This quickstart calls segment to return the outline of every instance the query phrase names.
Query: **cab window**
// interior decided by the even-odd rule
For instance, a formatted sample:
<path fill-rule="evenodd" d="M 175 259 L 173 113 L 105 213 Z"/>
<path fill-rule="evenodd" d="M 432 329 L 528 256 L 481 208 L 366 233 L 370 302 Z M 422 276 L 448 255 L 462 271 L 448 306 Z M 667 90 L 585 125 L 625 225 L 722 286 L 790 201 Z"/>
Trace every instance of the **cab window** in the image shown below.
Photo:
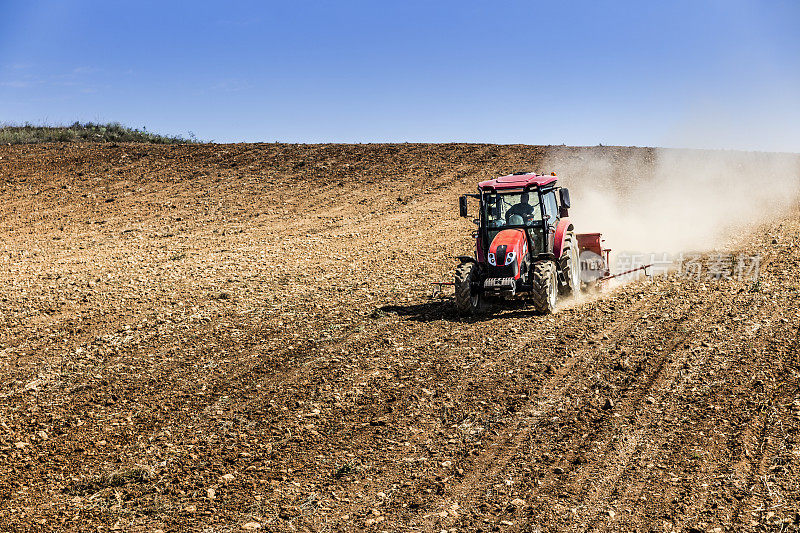
<path fill-rule="evenodd" d="M 549 215 L 548 224 L 555 224 L 558 217 L 558 208 L 556 199 L 555 195 L 555 191 L 551 191 L 543 195 L 543 201 L 545 214 Z"/>

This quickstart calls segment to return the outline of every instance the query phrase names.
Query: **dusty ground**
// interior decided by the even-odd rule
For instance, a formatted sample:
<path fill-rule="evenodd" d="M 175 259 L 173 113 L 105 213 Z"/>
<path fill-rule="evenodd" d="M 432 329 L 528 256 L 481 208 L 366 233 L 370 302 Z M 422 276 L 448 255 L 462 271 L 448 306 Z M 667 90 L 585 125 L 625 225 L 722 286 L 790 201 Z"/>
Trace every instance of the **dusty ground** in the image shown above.
<path fill-rule="evenodd" d="M 517 170 L 538 168 L 548 151 L 650 161 L 649 149 L 444 145 L 264 145 L 176 146 L 0 146 L 0 525 L 3 530 L 241 531 L 243 527 L 263 530 L 488 531 L 796 531 L 800 526 L 800 315 L 798 311 L 800 212 L 755 232 L 732 252 L 762 253 L 761 280 L 687 280 L 674 276 L 634 282 L 594 300 L 541 318 L 519 304 L 498 307 L 490 314 L 466 321 L 455 315 L 448 300 L 430 300 L 429 282 L 452 277 L 455 255 L 469 251 L 471 224 L 457 217 L 456 197 L 482 179 Z"/>

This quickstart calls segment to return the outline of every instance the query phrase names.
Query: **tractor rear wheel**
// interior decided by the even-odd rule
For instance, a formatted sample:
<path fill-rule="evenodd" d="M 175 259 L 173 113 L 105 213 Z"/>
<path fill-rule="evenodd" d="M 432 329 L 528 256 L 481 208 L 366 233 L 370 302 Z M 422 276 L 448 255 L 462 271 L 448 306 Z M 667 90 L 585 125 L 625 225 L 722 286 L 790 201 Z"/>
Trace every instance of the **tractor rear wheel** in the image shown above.
<path fill-rule="evenodd" d="M 534 263 L 532 275 L 532 297 L 536 311 L 542 314 L 552 313 L 554 311 L 557 299 L 558 289 L 558 283 L 556 266 L 553 261 L 545 260 Z"/>
<path fill-rule="evenodd" d="M 457 310 L 463 314 L 473 314 L 478 312 L 481 304 L 481 296 L 478 288 L 480 281 L 479 276 L 478 265 L 473 262 L 465 262 L 458 266 L 455 273 L 455 302 Z"/>
<path fill-rule="evenodd" d="M 577 239 L 573 231 L 569 231 L 565 237 L 560 259 L 559 264 L 564 280 L 564 284 L 559 284 L 559 293 L 563 295 L 577 294 L 581 286 L 580 263 Z"/>

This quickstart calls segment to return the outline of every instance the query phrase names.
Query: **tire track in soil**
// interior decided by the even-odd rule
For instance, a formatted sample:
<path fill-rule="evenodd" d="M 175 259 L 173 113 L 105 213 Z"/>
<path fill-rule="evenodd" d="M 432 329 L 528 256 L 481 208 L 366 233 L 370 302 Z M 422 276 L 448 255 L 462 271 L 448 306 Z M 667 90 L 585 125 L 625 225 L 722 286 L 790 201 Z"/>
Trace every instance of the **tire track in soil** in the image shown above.
<path fill-rule="evenodd" d="M 594 492 L 587 503 L 585 499 L 575 502 L 578 506 L 589 508 L 581 514 L 594 517 L 585 529 L 590 530 L 596 527 L 600 519 L 600 510 L 616 493 L 622 479 L 629 475 L 635 466 L 635 459 L 645 449 L 642 442 L 643 438 L 648 432 L 653 418 L 652 414 L 644 414 L 645 421 L 637 417 L 635 426 L 644 426 L 637 430 L 625 434 L 629 436 L 619 446 L 614 442 L 613 433 L 619 432 L 619 425 L 614 423 L 615 418 L 621 421 L 635 417 L 634 413 L 640 409 L 646 395 L 654 396 L 652 391 L 656 382 L 663 383 L 669 382 L 669 377 L 662 379 L 664 371 L 673 355 L 680 352 L 679 349 L 695 330 L 687 329 L 684 333 L 670 342 L 669 348 L 663 350 L 656 367 L 643 385 L 633 382 L 636 393 L 622 403 L 616 404 L 612 417 L 602 417 L 600 429 L 587 435 L 580 443 L 575 445 L 567 444 L 561 447 L 568 449 L 576 448 L 583 451 L 591 449 L 596 443 L 609 439 L 599 463 L 592 462 L 588 470 L 579 466 L 571 468 L 565 463 L 562 476 L 567 476 L 572 472 L 584 470 L 579 477 L 565 488 L 565 492 L 585 496 L 592 488 Z M 535 520 L 531 517 L 522 528 L 533 527 Z M 662 400 L 667 391 L 657 395 L 655 404 Z M 662 332 L 652 331 L 643 341 Z M 599 487 L 593 477 L 602 476 Z M 677 358 L 669 366 L 676 366 Z"/>
<path fill-rule="evenodd" d="M 766 399 L 761 405 L 761 419 L 754 424 L 758 429 L 758 436 L 755 442 L 758 450 L 748 461 L 748 472 L 744 486 L 741 490 L 745 493 L 742 498 L 737 500 L 732 513 L 731 523 L 743 528 L 753 525 L 742 523 L 742 514 L 749 502 L 755 498 L 756 494 L 753 488 L 757 484 L 755 480 L 764 475 L 765 465 L 765 458 L 771 453 L 777 451 L 780 440 L 777 436 L 779 426 L 772 423 L 777 416 L 778 412 L 777 408 L 764 412 L 765 406 L 781 406 L 779 400 L 791 398 L 798 392 L 797 386 L 793 390 L 784 386 L 778 385 L 771 388 Z M 800 325 L 797 327 L 790 357 L 796 357 L 800 340 Z M 746 457 L 746 432 L 742 437 L 741 449 Z M 760 507 L 765 510 L 766 497 Z M 767 336 L 761 336 L 762 342 L 766 343 Z"/>
<path fill-rule="evenodd" d="M 672 501 L 671 510 L 664 515 L 675 517 L 680 509 L 685 509 L 681 514 L 683 518 L 676 520 L 671 517 L 670 522 L 676 522 L 676 527 L 681 527 L 680 523 L 697 523 L 692 517 L 696 518 L 710 495 L 711 482 L 718 469 L 718 462 L 704 464 L 702 471 L 695 474 L 692 478 L 692 483 L 688 486 L 696 488 L 701 487 L 706 489 L 702 497 L 686 487 L 686 481 L 682 490 L 674 481 L 668 487 L 667 493 L 661 497 L 660 501 Z M 617 489 L 611 497 L 616 498 L 623 497 L 622 502 L 635 502 L 629 505 L 635 507 L 637 503 L 641 504 L 640 500 L 645 488 L 653 489 L 652 483 L 640 482 L 634 482 L 632 474 L 636 469 L 637 458 L 635 456 L 631 470 L 618 481 L 618 487 L 626 487 L 625 491 L 621 495 Z M 705 453 L 712 457 L 720 456 L 713 450 L 719 450 L 727 446 L 713 443 L 709 437 L 702 442 L 702 447 Z M 660 462 L 667 464 L 681 464 L 681 450 L 679 446 L 671 446 L 669 458 Z M 684 377 L 683 381 L 691 383 L 694 376 L 699 373 L 700 368 L 696 363 L 690 367 L 694 370 L 691 375 Z M 667 438 L 660 438 L 651 448 L 658 451 Z M 769 320 L 773 322 L 781 313 L 781 308 L 774 310 Z M 769 336 L 760 336 L 761 354 Z M 702 487 L 700 477 L 708 481 L 706 487 Z M 710 364 L 710 351 L 703 363 Z M 626 523 L 623 516 L 623 521 L 613 526 L 618 528 Z M 744 363 L 743 358 L 739 358 L 736 363 Z M 708 430 L 708 435 L 712 434 L 713 428 Z M 763 442 L 763 436 L 757 440 Z M 630 516 L 629 520 L 634 520 L 634 516 Z M 670 413 L 664 413 L 665 418 Z M 655 457 L 652 462 L 658 462 Z M 644 447 L 639 450 L 644 452 Z M 621 501 L 617 506 L 622 506 Z M 598 526 L 596 521 L 593 526 Z M 695 433 L 699 428 L 695 428 Z M 726 370 L 731 371 L 730 367 Z M 677 497 L 673 498 L 678 492 Z"/>
<path fill-rule="evenodd" d="M 683 514 L 688 517 L 692 511 L 702 505 L 706 501 L 703 499 L 693 499 L 689 497 L 694 495 L 687 491 L 681 491 L 681 497 L 673 501 L 672 511 L 665 513 L 672 516 L 676 515 L 675 510 L 684 506 L 686 500 L 689 499 L 695 503 L 687 509 Z M 617 485 L 618 488 L 609 496 L 612 498 L 616 498 L 620 496 L 619 491 L 619 487 L 624 487 L 629 486 L 630 478 L 627 483 L 622 481 L 626 477 L 623 477 Z M 656 440 L 651 447 L 652 449 L 657 450 L 668 440 L 666 433 L 661 438 Z M 675 464 L 680 462 L 678 461 L 672 461 L 673 457 L 672 456 L 679 456 L 679 451 L 673 447 L 671 454 L 670 460 L 660 461 L 666 464 Z M 692 373 L 682 380 L 685 382 L 688 381 L 690 382 L 693 375 L 697 375 L 699 369 L 696 364 L 689 367 L 695 369 Z M 704 451 L 709 452 L 709 448 L 713 448 L 706 439 L 703 444 Z M 669 414 L 672 415 L 679 406 L 679 404 L 674 403 Z M 633 461 L 630 468 L 629 476 L 636 468 L 636 461 Z M 670 501 L 669 493 L 660 499 L 662 501 Z M 595 520 L 589 528 L 597 527 L 598 520 Z M 726 308 L 732 308 L 733 302 L 725 305 Z M 637 498 L 641 496 L 643 492 L 641 490 L 636 494 Z M 762 344 L 766 343 L 766 339 L 762 337 Z M 779 314 L 779 311 L 773 315 L 773 318 Z M 696 475 L 692 481 L 698 481 Z M 733 298 L 735 302 L 739 295 Z M 674 483 L 670 487 L 677 487 Z M 713 324 L 716 320 L 709 321 Z M 665 417 L 669 413 L 664 413 Z M 675 493 L 673 489 L 670 493 Z M 645 451 L 643 447 L 641 451 Z M 693 485 L 697 485 L 697 483 L 693 483 Z M 628 500 L 632 502 L 636 500 Z M 707 358 L 705 362 L 708 362 Z M 645 487 L 639 487 L 642 489 Z M 647 427 L 649 428 L 649 423 Z"/>
<path fill-rule="evenodd" d="M 673 342 L 671 350 L 662 357 L 657 369 L 637 396 L 630 410 L 637 410 L 642 404 L 642 398 L 654 387 L 656 380 L 660 380 L 660 395 L 649 394 L 654 400 L 652 405 L 661 405 L 666 396 L 680 393 L 681 388 L 699 372 L 698 364 L 688 365 L 690 371 L 685 374 L 678 369 L 681 365 L 686 366 L 686 358 L 692 356 L 693 350 L 681 350 L 681 345 L 693 334 L 709 324 L 714 324 L 723 312 L 731 308 L 741 295 L 741 291 L 731 295 L 725 303 L 705 301 L 703 308 L 692 308 L 687 312 L 687 316 L 694 316 L 697 327 L 693 330 L 688 330 L 677 340 Z M 645 410 L 646 416 L 644 421 L 639 417 L 633 425 L 641 429 L 634 432 L 634 446 L 626 446 L 630 453 L 622 463 L 624 467 L 621 473 L 605 484 L 614 489 L 605 491 L 593 499 L 595 503 L 595 517 L 585 530 L 593 530 L 600 527 L 602 519 L 599 503 L 606 500 L 616 501 L 622 496 L 621 489 L 629 493 L 635 484 L 631 485 L 634 473 L 637 469 L 642 456 L 651 450 L 659 450 L 672 435 L 661 430 L 657 439 L 643 439 L 657 429 L 653 424 L 657 414 L 660 419 L 672 419 L 680 407 L 679 402 L 672 402 L 668 410 L 653 414 L 653 409 Z M 605 457 L 619 457 L 619 454 L 614 454 L 613 443 L 609 443 Z M 673 370 L 662 379 L 662 374 L 667 364 Z M 640 489 L 636 494 L 637 498 L 641 497 L 644 484 L 639 484 Z M 712 305 L 714 310 L 714 314 L 705 314 L 706 309 Z M 674 383 L 676 390 L 668 390 L 669 383 Z M 584 485 L 579 493 L 584 494 L 589 485 Z M 675 353 L 683 353 L 682 357 L 671 358 Z M 680 382 L 675 381 L 676 376 L 680 376 Z M 597 468 L 602 471 L 602 467 Z"/>
<path fill-rule="evenodd" d="M 471 508 L 477 501 L 488 485 L 492 483 L 519 451 L 523 443 L 524 437 L 530 429 L 523 429 L 521 425 L 529 420 L 518 416 L 512 427 L 502 430 L 510 436 L 500 442 L 494 442 L 489 450 L 485 450 L 472 465 L 470 470 L 459 483 L 448 491 L 456 497 L 451 496 L 443 503 L 438 504 L 438 509 L 443 512 L 456 502 L 460 508 Z M 563 362 L 561 367 L 535 392 L 536 396 L 548 398 L 560 397 L 578 381 L 581 372 L 585 369 L 588 362 L 602 355 L 602 348 L 618 345 L 633 330 L 653 302 L 647 298 L 642 298 L 606 330 L 601 332 L 609 337 L 598 346 L 593 345 L 579 350 Z M 552 411 L 555 400 L 535 402 L 529 402 L 521 412 L 538 412 L 537 419 L 545 419 Z M 429 531 L 440 522 L 434 519 L 413 524 Z M 529 341 L 523 346 L 530 347 L 533 343 Z"/>
<path fill-rule="evenodd" d="M 663 514 L 671 517 L 668 522 L 675 523 L 674 527 L 681 528 L 682 524 L 687 526 L 696 525 L 695 519 L 709 497 L 712 478 L 718 470 L 719 461 L 704 464 L 701 471 L 691 476 L 692 482 L 688 484 L 688 478 L 683 476 L 683 484 L 673 478 L 665 493 L 659 498 L 661 502 L 671 502 L 670 510 Z M 662 431 L 660 437 L 652 441 L 648 447 L 640 446 L 623 475 L 617 481 L 615 490 L 608 496 L 617 502 L 616 507 L 623 507 L 626 501 L 631 508 L 641 503 L 645 488 L 653 490 L 652 482 L 634 482 L 634 474 L 641 460 L 648 452 L 661 450 L 666 442 L 673 438 L 673 434 Z M 671 390 L 669 394 L 679 394 L 685 383 L 692 383 L 695 377 L 700 374 L 701 364 L 711 364 L 711 353 L 707 352 L 704 360 L 699 363 L 695 362 L 690 366 L 691 372 L 681 376 L 681 389 Z M 726 447 L 711 440 L 712 429 L 704 428 L 709 436 L 703 440 L 702 448 L 705 453 L 712 457 L 720 457 L 715 451 Z M 659 462 L 668 465 L 680 464 L 682 448 L 672 445 L 668 459 L 659 461 L 656 457 L 651 457 L 653 463 Z M 624 526 L 626 517 L 633 521 L 635 516 L 627 517 L 623 516 L 621 522 L 601 524 L 599 517 L 589 526 L 590 530 L 597 528 L 604 529 L 603 524 L 612 529 Z M 677 410 L 681 405 L 674 401 L 669 411 L 661 414 L 662 418 L 673 420 Z M 726 309 L 731 308 L 743 293 L 734 296 L 732 302 L 725 304 Z M 774 310 L 770 318 L 773 322 L 782 312 L 779 308 Z M 769 337 L 761 335 L 759 339 L 762 350 Z M 705 491 L 701 498 L 697 493 L 698 489 Z M 700 482 L 704 480 L 709 481 L 704 488 Z M 693 427 L 693 433 L 696 434 L 701 428 Z M 651 424 L 647 423 L 646 428 L 650 433 Z M 737 362 L 743 362 L 741 357 Z M 656 406 L 661 402 L 655 401 Z M 687 354 L 691 356 L 691 349 Z"/>
<path fill-rule="evenodd" d="M 682 491 L 680 497 L 675 499 L 670 513 L 678 518 L 673 519 L 676 528 L 684 527 L 698 527 L 697 518 L 700 512 L 705 506 L 710 496 L 710 488 L 714 483 L 706 483 L 707 487 L 702 487 L 699 476 L 695 475 L 691 486 Z M 728 452 L 729 460 L 725 462 L 719 460 L 711 461 L 703 466 L 707 482 L 718 475 L 729 476 L 734 472 L 732 466 L 738 457 L 731 448 L 731 437 L 736 435 L 744 441 L 751 431 L 746 431 L 744 436 L 731 431 L 730 436 L 725 439 L 725 444 L 710 446 L 710 439 L 703 440 L 703 451 L 711 457 L 718 457 L 722 460 L 722 455 L 713 451 L 723 449 Z M 772 416 L 762 416 L 763 421 L 756 421 L 755 426 L 759 426 L 756 441 L 762 445 L 767 437 L 769 423 Z M 762 463 L 765 452 L 762 448 L 761 457 L 754 457 L 748 462 L 750 466 L 748 476 L 747 487 L 752 486 L 753 465 Z M 766 351 L 766 345 L 771 336 L 762 335 L 758 336 L 758 348 L 754 348 L 750 351 L 763 355 Z M 733 524 L 737 522 L 744 500 L 738 500 L 729 522 Z M 679 450 L 673 449 L 667 462 L 677 463 Z M 775 320 L 783 311 L 779 308 L 774 310 L 770 320 Z M 724 397 L 731 398 L 736 397 L 733 390 L 724 392 Z M 704 426 L 708 435 L 715 431 L 713 427 Z M 672 494 L 668 493 L 664 499 L 669 502 Z M 738 359 L 737 363 L 745 365 L 743 358 Z M 747 393 L 743 391 L 739 394 L 750 396 L 753 392 Z M 727 474 L 716 474 L 721 470 L 727 471 Z M 752 387 L 748 387 L 747 391 L 752 391 Z M 770 403 L 774 404 L 774 395 Z M 686 509 L 682 512 L 677 511 L 682 508 Z M 738 446 L 743 450 L 744 446 Z M 777 442 L 778 438 L 772 441 Z M 698 494 L 702 490 L 702 495 Z"/>
<path fill-rule="evenodd" d="M 659 464 L 658 471 L 667 469 L 662 465 L 675 464 L 668 460 L 659 460 L 657 454 L 668 440 L 675 440 L 675 435 L 662 430 L 662 436 L 657 439 L 643 440 L 625 473 L 618 481 L 618 489 L 609 497 L 617 502 L 616 507 L 634 506 L 649 501 L 644 495 L 647 488 L 652 494 L 655 482 L 651 480 L 656 477 L 652 475 L 637 476 L 637 470 L 642 470 L 642 465 L 646 460 L 650 461 L 648 467 Z M 674 501 L 670 499 L 670 491 L 658 498 L 662 502 L 673 501 L 673 508 L 680 507 L 683 503 L 683 499 Z M 676 402 L 669 411 L 663 413 L 666 420 L 673 420 L 679 406 Z M 698 370 L 681 377 L 682 381 L 690 384 L 700 372 Z M 705 451 L 714 456 L 718 448 L 713 445 L 707 445 Z M 634 517 L 624 517 L 614 527 L 622 527 Z M 684 383 L 680 383 L 681 387 L 673 389 L 670 393 L 679 393 L 685 390 Z M 693 482 L 699 481 L 699 475 L 694 475 Z M 637 480 L 637 477 L 643 477 L 649 481 Z M 685 499 L 686 494 L 683 490 L 680 495 Z M 662 478 L 666 478 L 666 472 L 663 473 Z M 706 478 L 711 473 L 705 473 Z M 665 518 L 670 513 L 664 513 Z M 671 487 L 675 486 L 673 481 Z"/>
<path fill-rule="evenodd" d="M 586 494 L 590 490 L 594 492 L 590 499 L 588 504 L 580 504 L 588 507 L 587 515 L 594 515 L 593 519 L 588 523 L 585 530 L 592 530 L 596 528 L 601 519 L 601 508 L 607 506 L 609 502 L 615 500 L 619 495 L 619 488 L 624 485 L 624 480 L 630 478 L 632 473 L 638 466 L 639 457 L 647 450 L 645 439 L 650 433 L 653 416 L 648 416 L 645 421 L 637 420 L 646 426 L 629 433 L 630 437 L 624 440 L 625 444 L 621 448 L 612 443 L 608 444 L 607 449 L 597 470 L 606 471 L 610 470 L 611 474 L 604 474 L 607 478 L 597 485 L 588 475 L 578 494 Z M 631 416 L 631 411 L 642 406 L 642 398 L 646 393 L 651 391 L 653 383 L 661 376 L 664 367 L 663 360 L 654 376 L 641 392 L 639 400 L 627 409 L 627 416 Z M 688 335 L 679 338 L 667 354 L 671 355 L 678 353 L 676 347 L 687 339 Z M 655 396 L 655 403 L 662 401 L 664 394 Z M 662 443 L 667 439 L 661 438 L 655 441 L 656 446 Z M 618 463 L 617 467 L 607 468 L 608 463 Z"/>
<path fill-rule="evenodd" d="M 681 463 L 680 452 L 684 451 L 683 447 L 677 445 L 672 447 L 669 458 L 663 460 L 659 459 L 658 452 L 664 449 L 664 444 L 668 441 L 678 442 L 675 433 L 648 426 L 646 434 L 651 435 L 653 431 L 660 431 L 660 436 L 655 439 L 643 439 L 624 474 L 617 482 L 617 487 L 608 498 L 617 502 L 615 507 L 633 507 L 647 501 L 645 494 L 646 488 L 651 494 L 656 483 L 663 485 L 668 473 L 665 471 L 658 481 L 636 481 L 636 473 L 647 459 L 651 465 L 662 464 L 657 470 L 666 470 L 663 465 L 673 465 Z M 670 517 L 669 522 L 678 522 L 674 517 L 678 514 L 677 510 L 683 508 L 687 498 L 692 494 L 688 491 L 680 488 L 681 476 L 672 475 L 671 482 L 666 485 L 667 491 L 658 497 L 659 502 L 671 502 L 671 510 L 664 513 L 663 518 Z M 678 395 L 685 391 L 687 385 L 691 385 L 701 373 L 700 365 L 693 363 L 689 372 L 681 376 L 681 381 L 669 391 L 669 395 Z M 659 416 L 668 421 L 675 420 L 683 406 L 678 402 L 674 402 L 668 411 L 662 411 Z M 697 472 L 692 477 L 692 486 L 698 486 L 702 478 L 707 479 L 714 471 L 711 464 L 705 464 L 703 472 Z M 704 440 L 704 452 L 712 456 L 718 456 L 717 450 L 723 447 L 712 441 L 710 437 Z M 626 520 L 633 520 L 634 516 L 628 517 L 623 516 L 618 524 L 607 523 L 608 528 L 624 527 Z M 692 508 L 687 508 L 682 514 L 687 517 L 691 516 Z M 696 434 L 701 429 L 693 426 L 692 433 Z M 697 504 L 702 505 L 705 499 L 696 499 Z M 660 396 L 654 404 L 658 405 L 664 396 Z M 596 519 L 592 526 L 597 528 L 599 523 Z M 684 482 L 689 478 L 683 476 Z"/>
<path fill-rule="evenodd" d="M 764 458 L 770 453 L 776 450 L 781 439 L 777 438 L 777 426 L 772 423 L 777 416 L 777 409 L 765 410 L 766 406 L 780 405 L 779 399 L 791 396 L 786 387 L 776 386 L 765 392 L 766 398 L 761 400 L 756 415 L 744 431 L 731 431 L 726 442 L 726 447 L 731 460 L 721 465 L 729 479 L 736 477 L 736 471 L 742 469 L 736 465 L 746 464 L 746 478 L 742 486 L 735 486 L 735 492 L 732 498 L 735 502 L 728 523 L 744 529 L 753 525 L 741 523 L 741 515 L 748 501 L 754 497 L 753 488 L 765 465 Z M 775 305 L 767 321 L 771 326 L 769 334 L 758 332 L 756 346 L 748 346 L 750 353 L 759 357 L 739 357 L 735 363 L 742 366 L 743 373 L 753 369 L 754 363 L 758 361 L 767 364 L 768 345 L 779 331 L 774 326 L 784 312 L 784 306 Z M 707 490 L 704 498 L 689 498 L 695 494 L 685 494 L 683 500 L 688 500 L 692 503 L 684 516 L 688 517 L 691 510 L 698 510 L 704 505 L 709 495 Z M 757 383 L 751 380 L 740 394 L 745 397 L 757 397 Z M 800 323 L 796 329 L 789 356 L 789 361 L 797 353 L 800 336 Z M 747 442 L 751 440 L 758 451 L 750 457 L 747 451 Z M 762 272 L 767 271 L 766 266 L 774 262 L 773 257 L 769 256 Z M 779 275 L 787 269 L 787 265 L 780 265 Z M 727 391 L 725 397 L 734 397 L 733 391 Z M 677 450 L 673 450 L 673 455 L 677 454 Z"/>
<path fill-rule="evenodd" d="M 686 330 L 680 338 L 672 342 L 669 349 L 662 351 L 663 355 L 659 364 L 656 369 L 650 376 L 645 384 L 644 388 L 637 386 L 638 391 L 633 402 L 629 406 L 628 411 L 633 411 L 640 405 L 643 398 L 649 392 L 662 373 L 667 362 L 680 346 L 692 334 L 693 330 Z M 581 447 L 586 450 L 595 442 L 601 438 L 602 434 L 596 432 L 586 435 Z M 619 457 L 612 454 L 614 450 L 613 443 L 609 443 L 605 455 L 605 462 L 610 457 Z M 647 339 L 662 332 L 654 330 L 645 335 L 644 339 L 639 340 L 640 343 L 645 343 Z M 606 491 L 606 497 L 611 488 L 613 480 L 618 480 L 622 474 L 621 472 L 606 483 L 609 487 Z M 625 450 L 628 457 L 638 449 L 636 445 L 632 446 L 628 445 Z M 595 497 L 593 501 L 600 501 L 605 497 L 602 493 Z M 523 527 L 532 527 L 533 520 L 529 519 Z M 608 431 L 609 427 L 604 421 L 604 428 L 600 431 Z M 636 441 L 638 443 L 643 433 L 641 430 Z M 618 405 L 614 410 L 618 412 L 623 408 Z M 630 461 L 623 461 L 622 466 L 627 465 Z M 582 494 L 585 489 L 579 489 L 577 493 Z M 687 312 L 686 317 L 696 316 Z M 599 465 L 595 470 L 603 471 Z M 578 469 L 565 468 L 566 471 Z M 571 448 L 570 444 L 565 446 L 567 449 Z M 705 324 L 699 323 L 700 328 Z M 633 382 L 635 387 L 637 382 Z"/>

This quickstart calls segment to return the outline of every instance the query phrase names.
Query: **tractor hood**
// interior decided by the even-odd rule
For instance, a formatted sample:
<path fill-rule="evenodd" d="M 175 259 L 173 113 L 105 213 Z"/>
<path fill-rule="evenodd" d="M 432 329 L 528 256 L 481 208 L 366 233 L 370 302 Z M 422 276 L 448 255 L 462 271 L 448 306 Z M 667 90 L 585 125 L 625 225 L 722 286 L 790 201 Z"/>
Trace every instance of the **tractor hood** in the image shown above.
<path fill-rule="evenodd" d="M 501 231 L 495 236 L 490 245 L 487 256 L 487 261 L 489 268 L 493 275 L 500 277 L 507 277 L 518 278 L 522 261 L 528 253 L 528 249 L 527 240 L 523 230 L 519 229 L 507 229 Z"/>

